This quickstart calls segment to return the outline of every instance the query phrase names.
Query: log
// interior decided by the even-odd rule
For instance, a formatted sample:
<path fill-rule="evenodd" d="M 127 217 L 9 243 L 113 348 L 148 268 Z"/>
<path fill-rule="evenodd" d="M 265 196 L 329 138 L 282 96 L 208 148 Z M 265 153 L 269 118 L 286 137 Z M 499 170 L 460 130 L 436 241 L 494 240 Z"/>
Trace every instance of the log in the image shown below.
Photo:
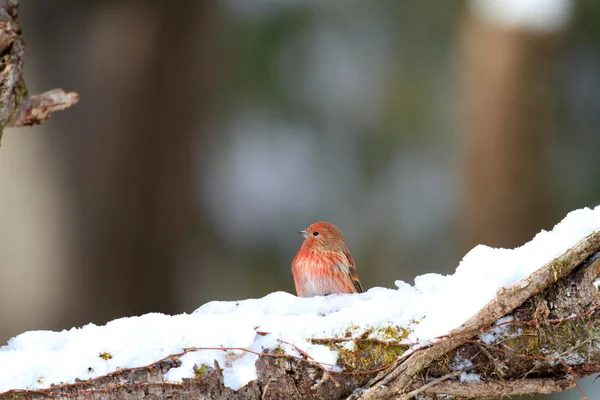
<path fill-rule="evenodd" d="M 370 346 L 357 346 L 362 361 L 373 361 L 369 370 L 347 368 L 339 372 L 327 371 L 312 360 L 308 354 L 293 356 L 276 349 L 263 351 L 256 362 L 257 379 L 236 391 L 224 386 L 220 365 L 196 367 L 195 376 L 177 383 L 168 381 L 163 377 L 170 369 L 180 365 L 179 357 L 191 351 L 202 351 L 202 348 L 185 349 L 145 367 L 125 369 L 94 379 L 37 390 L 14 390 L 0 394 L 0 400 L 23 396 L 29 399 L 106 399 L 113 398 L 136 399 L 156 398 L 197 399 L 409 399 L 418 394 L 420 398 L 435 399 L 437 395 L 451 395 L 455 399 L 494 399 L 502 396 L 551 393 L 577 387 L 576 380 L 600 371 L 600 350 L 596 344 L 600 337 L 600 293 L 597 280 L 600 275 L 600 232 L 594 232 L 573 247 L 526 278 L 498 291 L 496 297 L 465 323 L 447 335 L 408 350 L 389 365 L 380 358 L 382 348 L 389 348 L 394 345 L 364 338 L 357 341 L 370 342 Z M 330 339 L 332 344 L 343 339 Z"/>

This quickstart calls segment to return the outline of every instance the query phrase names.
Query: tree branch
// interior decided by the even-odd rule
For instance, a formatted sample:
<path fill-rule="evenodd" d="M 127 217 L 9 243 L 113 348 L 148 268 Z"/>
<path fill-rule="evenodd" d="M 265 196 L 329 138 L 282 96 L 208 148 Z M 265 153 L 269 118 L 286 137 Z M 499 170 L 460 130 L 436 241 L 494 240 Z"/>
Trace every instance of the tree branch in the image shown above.
<path fill-rule="evenodd" d="M 497 296 L 480 311 L 460 327 L 451 332 L 447 337 L 427 348 L 416 351 L 392 369 L 383 372 L 369 383 L 370 388 L 357 397 L 361 399 L 382 399 L 396 397 L 405 393 L 419 381 L 430 365 L 458 352 L 451 353 L 476 335 L 490 330 L 493 322 L 512 313 L 515 309 L 529 301 L 537 304 L 532 310 L 520 310 L 516 314 L 521 314 L 524 322 L 537 318 L 538 307 L 546 302 L 543 295 L 541 301 L 535 297 L 542 292 L 547 292 L 546 296 L 550 296 L 552 288 L 564 294 L 564 296 L 553 295 L 553 302 L 565 303 L 563 313 L 567 310 L 570 316 L 578 307 L 582 311 L 576 314 L 588 317 L 595 314 L 599 301 L 593 282 L 600 273 L 593 273 L 584 281 L 580 276 L 577 280 L 571 279 L 567 280 L 563 279 L 584 263 L 589 258 L 600 250 L 600 233 L 594 232 L 575 246 L 525 279 L 498 291 Z M 587 302 L 583 303 L 579 297 L 576 307 L 567 295 L 572 289 L 580 295 L 586 294 Z M 536 340 L 540 340 L 540 321 L 535 328 Z M 595 270 L 600 269 L 599 263 L 595 261 L 587 268 Z M 568 339 L 573 341 L 581 338 L 572 331 Z M 583 287 L 570 288 L 573 283 L 579 281 Z M 481 353 L 479 349 L 469 349 L 468 354 Z M 498 396 L 516 394 L 504 391 L 496 394 Z M 569 316 L 563 316 L 564 324 L 570 324 Z M 587 310 L 581 308 L 582 304 L 587 306 Z M 593 313 L 587 313 L 589 309 L 594 309 Z M 513 362 L 508 364 L 514 370 Z M 524 307 L 533 307 L 530 303 Z M 513 326 L 520 326 L 517 321 Z M 465 355 L 465 348 L 460 348 Z M 600 358 L 600 353 L 594 355 Z M 490 359 L 486 354 L 488 364 Z M 556 303 L 552 308 L 556 310 Z M 442 366 L 438 365 L 434 369 Z M 539 357 L 544 358 L 543 354 Z"/>
<path fill-rule="evenodd" d="M 18 127 L 38 124 L 49 119 L 52 112 L 62 110 L 76 104 L 79 99 L 78 94 L 73 92 L 65 92 L 61 89 L 55 89 L 39 95 L 30 96 L 23 78 L 23 68 L 25 56 L 25 48 L 17 20 L 18 0 L 9 0 L 7 5 L 0 8 L 0 140 L 4 127 Z"/>
<path fill-rule="evenodd" d="M 165 375 L 170 369 L 180 365 L 179 357 L 191 351 L 203 351 L 205 348 L 190 348 L 179 354 L 174 354 L 145 367 L 125 369 L 94 379 L 32 391 L 16 390 L 0 394 L 0 400 L 24 395 L 29 399 L 72 399 L 92 396 L 98 400 L 127 396 L 132 399 L 142 399 L 151 394 L 160 398 L 182 395 L 192 398 L 219 399 L 344 399 L 363 399 L 410 398 L 416 394 L 423 398 L 436 399 L 438 394 L 451 395 L 455 399 L 491 399 L 509 395 L 550 393 L 576 387 L 576 379 L 600 372 L 600 349 L 596 345 L 600 329 L 600 293 L 593 284 L 600 275 L 600 231 L 585 238 L 575 246 L 525 279 L 499 291 L 493 300 L 464 324 L 447 335 L 404 354 L 391 366 L 383 364 L 366 370 L 327 371 L 307 353 L 292 357 L 280 349 L 257 352 L 241 348 L 217 348 L 223 351 L 249 351 L 259 356 L 256 365 L 258 378 L 236 392 L 224 385 L 220 366 L 196 368 L 195 377 L 179 383 L 166 382 Z M 371 351 L 369 358 L 382 349 L 394 347 L 395 343 L 360 338 L 361 352 Z M 461 382 L 457 377 L 467 371 L 480 379 Z M 327 345 L 328 338 L 317 339 Z M 500 317 L 511 317 L 501 322 L 497 322 Z M 329 345 L 334 346 L 336 341 L 331 339 Z M 269 333 L 257 332 L 260 337 Z"/>
<path fill-rule="evenodd" d="M 54 89 L 38 95 L 30 96 L 23 99 L 14 113 L 13 116 L 6 126 L 11 127 L 29 126 L 38 124 L 49 119 L 52 112 L 63 110 L 75 104 L 79 101 L 79 97 L 77 93 L 73 92 L 65 92 L 61 89 Z"/>

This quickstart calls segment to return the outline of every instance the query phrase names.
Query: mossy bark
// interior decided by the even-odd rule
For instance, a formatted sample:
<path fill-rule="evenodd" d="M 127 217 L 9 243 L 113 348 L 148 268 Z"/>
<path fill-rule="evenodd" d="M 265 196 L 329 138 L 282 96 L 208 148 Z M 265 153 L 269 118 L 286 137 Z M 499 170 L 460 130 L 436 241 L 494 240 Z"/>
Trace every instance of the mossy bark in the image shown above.
<path fill-rule="evenodd" d="M 595 344 L 600 340 L 597 319 L 600 306 L 600 293 L 594 284 L 600 273 L 598 256 L 600 249 L 600 233 L 594 232 L 563 254 L 528 277 L 507 288 L 500 289 L 493 300 L 464 324 L 433 345 L 415 352 L 408 358 L 370 382 L 368 390 L 355 397 L 365 399 L 387 399 L 418 392 L 422 397 L 434 399 L 437 394 L 451 395 L 453 399 L 493 399 L 508 395 L 548 393 L 574 387 L 577 379 L 600 371 L 600 349 Z M 514 318 L 495 330 L 496 337 L 483 342 L 478 335 L 492 331 L 493 323 L 503 317 Z M 480 374 L 480 382 L 460 382 L 455 374 L 463 372 Z"/>

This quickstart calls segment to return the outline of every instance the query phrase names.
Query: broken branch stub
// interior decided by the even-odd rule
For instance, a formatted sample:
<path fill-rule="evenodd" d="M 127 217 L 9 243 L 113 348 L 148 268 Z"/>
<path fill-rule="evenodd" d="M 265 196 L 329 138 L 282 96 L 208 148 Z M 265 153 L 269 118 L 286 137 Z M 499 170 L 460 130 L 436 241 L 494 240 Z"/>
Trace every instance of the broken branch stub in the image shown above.
<path fill-rule="evenodd" d="M 7 5 L 0 7 L 0 140 L 4 127 L 18 127 L 38 124 L 49 119 L 52 112 L 62 110 L 76 104 L 79 99 L 78 93 L 66 92 L 61 89 L 56 89 L 37 95 L 30 96 L 23 78 L 23 68 L 25 56 L 25 49 L 19 26 L 16 21 L 18 4 L 17 0 L 9 0 Z"/>

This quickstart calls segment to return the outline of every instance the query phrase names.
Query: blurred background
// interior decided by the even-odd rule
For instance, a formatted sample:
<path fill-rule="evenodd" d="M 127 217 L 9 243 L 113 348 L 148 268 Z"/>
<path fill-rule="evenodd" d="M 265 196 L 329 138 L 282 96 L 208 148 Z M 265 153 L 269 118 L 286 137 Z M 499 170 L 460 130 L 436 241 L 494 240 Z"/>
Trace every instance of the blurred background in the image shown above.
<path fill-rule="evenodd" d="M 365 287 L 393 287 L 396 279 L 410 282 L 423 273 L 452 273 L 465 253 L 478 243 L 507 248 L 521 245 L 542 229 L 550 229 L 570 210 L 600 204 L 600 163 L 597 156 L 600 136 L 600 4 L 591 0 L 475 0 L 471 1 L 251 0 L 195 1 L 21 0 L 20 20 L 28 50 L 26 81 L 32 93 L 58 87 L 79 92 L 82 101 L 39 127 L 6 130 L 0 152 L 0 343 L 28 329 L 62 329 L 150 312 L 189 313 L 206 301 L 243 299 L 281 290 L 294 293 L 290 264 L 302 241 L 296 232 L 319 220 L 334 222 L 345 234 Z M 577 392 L 543 397 L 550 399 L 580 398 Z M 595 393 L 590 380 L 584 388 L 588 395 Z"/>

